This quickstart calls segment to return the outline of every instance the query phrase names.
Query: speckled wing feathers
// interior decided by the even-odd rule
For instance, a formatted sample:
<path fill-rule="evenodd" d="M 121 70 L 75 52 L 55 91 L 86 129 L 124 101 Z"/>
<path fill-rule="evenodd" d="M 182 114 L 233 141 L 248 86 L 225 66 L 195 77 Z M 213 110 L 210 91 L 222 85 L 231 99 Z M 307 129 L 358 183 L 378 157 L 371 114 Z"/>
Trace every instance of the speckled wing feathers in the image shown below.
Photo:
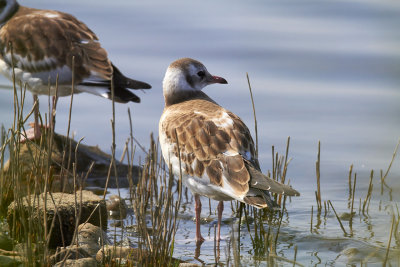
<path fill-rule="evenodd" d="M 254 154 L 253 144 L 248 130 L 240 120 L 236 121 L 239 118 L 227 116 L 228 111 L 213 103 L 205 100 L 191 100 L 168 108 L 163 112 L 168 112 L 168 116 L 163 122 L 161 126 L 165 133 L 168 141 L 176 144 L 178 137 L 181 154 L 181 159 L 184 164 L 185 172 L 192 176 L 202 177 L 205 173 L 210 180 L 211 184 L 223 187 L 227 186 L 231 187 L 235 194 L 244 196 L 248 189 L 248 184 L 250 177 L 247 171 L 242 157 L 239 153 L 248 154 Z M 178 149 L 175 144 L 173 154 L 178 157 Z"/>
<path fill-rule="evenodd" d="M 95 34 L 83 23 L 78 20 L 73 16 L 62 12 L 47 10 L 41 10 L 33 9 L 21 6 L 18 12 L 1 28 L 0 32 L 1 48 L 1 56 L 5 62 L 11 66 L 11 54 L 9 43 L 12 42 L 14 57 L 14 64 L 24 71 L 35 73 L 36 72 L 48 71 L 66 65 L 71 68 L 72 66 L 72 56 L 75 56 L 76 76 L 77 82 L 95 73 L 102 78 L 109 80 L 112 74 L 112 67 L 105 50 L 101 47 Z"/>
<path fill-rule="evenodd" d="M 207 99 L 194 99 L 167 107 L 164 111 L 163 118 L 160 123 L 160 130 L 164 135 L 174 156 L 178 157 L 178 150 L 177 141 L 179 141 L 179 146 L 183 172 L 188 175 L 205 179 L 209 179 L 210 184 L 218 186 L 229 191 L 239 200 L 259 208 L 269 207 L 273 208 L 277 205 L 271 200 L 269 192 L 284 194 L 291 196 L 300 194 L 288 185 L 281 184 L 267 177 L 261 173 L 258 161 L 255 155 L 254 144 L 248 129 L 239 117 Z"/>

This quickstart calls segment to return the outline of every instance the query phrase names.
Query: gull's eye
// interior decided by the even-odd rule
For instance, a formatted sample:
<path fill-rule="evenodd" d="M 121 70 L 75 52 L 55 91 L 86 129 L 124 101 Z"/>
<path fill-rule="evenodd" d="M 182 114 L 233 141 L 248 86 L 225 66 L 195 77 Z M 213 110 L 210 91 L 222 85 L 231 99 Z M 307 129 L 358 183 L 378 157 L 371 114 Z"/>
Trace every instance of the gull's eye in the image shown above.
<path fill-rule="evenodd" d="M 205 72 L 203 71 L 199 71 L 197 74 L 200 78 L 204 78 L 205 74 Z"/>

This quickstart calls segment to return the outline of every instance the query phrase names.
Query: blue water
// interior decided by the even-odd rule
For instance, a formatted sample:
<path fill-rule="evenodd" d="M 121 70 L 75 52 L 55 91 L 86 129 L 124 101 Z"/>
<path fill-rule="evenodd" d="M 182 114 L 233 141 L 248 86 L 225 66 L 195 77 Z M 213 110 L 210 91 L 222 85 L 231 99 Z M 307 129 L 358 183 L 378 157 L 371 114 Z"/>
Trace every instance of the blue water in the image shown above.
<path fill-rule="evenodd" d="M 254 94 L 258 123 L 260 158 L 264 171 L 271 169 L 271 145 L 283 154 L 287 137 L 291 136 L 289 177 L 292 185 L 302 193 L 302 198 L 293 199 L 289 207 L 290 223 L 285 228 L 288 233 L 297 235 L 300 262 L 306 265 L 318 263 L 313 254 L 319 247 L 308 247 L 300 237 L 308 230 L 311 206 L 315 204 L 315 169 L 318 141 L 321 140 L 321 185 L 324 199 L 330 199 L 342 212 L 347 211 L 347 174 L 350 164 L 359 175 L 360 195 L 355 198 L 364 198 L 370 169 L 386 169 L 400 134 L 400 4 L 396 1 L 377 0 L 321 1 L 307 0 L 261 1 L 145 1 L 53 1 L 19 1 L 25 5 L 40 8 L 54 9 L 72 13 L 87 24 L 99 37 L 111 60 L 128 76 L 151 83 L 153 90 L 137 93 L 143 99 L 141 104 L 116 105 L 116 134 L 118 159 L 129 133 L 128 106 L 133 114 L 134 136 L 147 148 L 150 132 L 158 133 L 158 121 L 163 109 L 162 80 L 167 66 L 178 57 L 191 57 L 202 61 L 211 73 L 226 78 L 229 85 L 212 85 L 204 91 L 222 105 L 240 116 L 254 133 L 254 120 L 245 72 L 249 74 Z M 96 96 L 81 94 L 74 97 L 72 120 L 72 128 L 77 139 L 85 137 L 84 142 L 109 152 L 111 145 L 111 102 Z M 194 222 L 184 221 L 180 224 L 185 235 L 178 235 L 177 240 L 185 249 L 180 256 L 193 261 L 194 245 Z M 383 217 L 376 211 L 373 223 L 377 230 L 373 238 L 365 241 L 375 245 L 387 243 L 390 217 Z M 11 126 L 13 101 L 11 90 L 0 90 L 0 120 L 7 128 Z M 57 113 L 56 132 L 66 133 L 70 98 L 66 97 L 59 100 Z M 347 262 L 347 257 L 337 259 L 340 252 L 321 246 L 322 264 Z M 214 261 L 212 232 L 202 248 L 202 257 L 207 264 Z M 399 189 L 400 162 L 397 157 L 387 182 L 393 187 Z M 333 217 L 323 234 L 323 238 L 336 238 L 342 234 Z M 257 265 L 251 255 L 250 241 L 246 238 L 241 252 L 245 263 Z M 47 96 L 40 98 L 42 114 L 47 112 Z M 350 241 L 363 241 L 364 225 L 359 224 L 360 234 Z M 226 226 L 223 230 L 225 241 L 229 240 L 233 228 Z M 294 250 L 281 248 L 283 256 L 292 258 Z M 400 200 L 398 190 L 393 191 L 394 204 Z M 137 149 L 136 161 L 145 156 Z M 309 244 L 315 243 L 312 236 L 306 235 Z M 26 108 L 31 107 L 32 102 L 29 94 Z M 1 76 L 0 84 L 11 84 Z M 224 217 L 228 218 L 232 215 L 226 210 Z M 380 186 L 375 176 L 376 189 Z M 193 215 L 193 208 L 188 213 Z"/>

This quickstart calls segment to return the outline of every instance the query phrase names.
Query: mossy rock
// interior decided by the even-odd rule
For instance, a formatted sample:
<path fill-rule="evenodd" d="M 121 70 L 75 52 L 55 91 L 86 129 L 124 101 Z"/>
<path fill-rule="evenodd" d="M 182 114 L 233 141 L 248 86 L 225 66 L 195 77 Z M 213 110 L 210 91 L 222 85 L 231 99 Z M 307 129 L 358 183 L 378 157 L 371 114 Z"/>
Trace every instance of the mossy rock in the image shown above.
<path fill-rule="evenodd" d="M 26 242 L 26 238 L 29 236 L 33 242 L 48 242 L 45 238 L 45 230 L 44 223 L 47 223 L 47 231 L 50 235 L 49 244 L 50 249 L 59 246 L 66 246 L 70 244 L 74 234 L 76 223 L 78 225 L 82 223 L 87 222 L 105 229 L 107 228 L 107 217 L 106 202 L 100 197 L 89 191 L 82 190 L 82 194 L 78 191 L 75 197 L 75 194 L 57 193 L 47 193 L 46 198 L 44 202 L 45 194 L 27 196 L 11 203 L 8 208 L 7 219 L 11 231 L 17 240 L 21 242 Z M 76 214 L 80 217 L 77 219 Z M 46 215 L 46 220 L 43 219 Z"/>

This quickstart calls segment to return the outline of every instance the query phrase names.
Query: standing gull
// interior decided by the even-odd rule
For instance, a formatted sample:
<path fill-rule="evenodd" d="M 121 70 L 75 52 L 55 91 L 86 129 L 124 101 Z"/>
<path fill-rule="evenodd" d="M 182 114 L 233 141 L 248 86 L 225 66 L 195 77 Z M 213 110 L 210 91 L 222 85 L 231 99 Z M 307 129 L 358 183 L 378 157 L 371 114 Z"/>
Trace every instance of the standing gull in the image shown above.
<path fill-rule="evenodd" d="M 208 96 L 201 91 L 205 86 L 216 83 L 227 84 L 226 79 L 216 76 L 212 76 L 201 62 L 188 58 L 183 58 L 171 63 L 166 72 L 163 82 L 163 91 L 165 103 L 165 107 L 159 123 L 159 136 L 164 159 L 172 168 L 173 174 L 178 175 L 182 172 L 183 182 L 191 190 L 195 198 L 196 226 L 196 241 L 201 244 L 204 240 L 200 232 L 200 219 L 201 205 L 200 196 L 205 196 L 218 201 L 218 216 L 217 239 L 220 240 L 220 228 L 223 209 L 223 201 L 236 200 L 249 204 L 257 208 L 264 208 L 277 206 L 270 197 L 269 192 L 294 196 L 300 195 L 297 191 L 262 174 L 255 154 L 254 143 L 249 130 L 239 117 L 220 106 Z M 180 151 L 180 158 L 177 152 Z"/>
<path fill-rule="evenodd" d="M 58 76 L 58 96 L 66 96 L 71 94 L 71 86 L 74 81 L 74 93 L 86 92 L 111 99 L 111 84 L 114 83 L 114 101 L 122 103 L 126 103 L 130 101 L 139 103 L 141 99 L 128 89 L 148 89 L 152 87 L 148 84 L 125 77 L 111 62 L 108 58 L 107 53 L 101 46 L 96 35 L 83 23 L 70 14 L 51 10 L 42 10 L 20 6 L 16 0 L 0 0 L 0 72 L 9 79 L 12 80 L 14 66 L 16 84 L 20 83 L 33 93 L 35 102 L 38 94 L 49 94 L 49 82 L 50 84 L 50 95 L 56 96 L 56 84 Z M 38 109 L 36 109 L 35 116 L 34 131 L 27 137 L 34 140 L 41 135 L 38 123 Z M 72 77 L 72 67 L 74 63 L 74 80 Z"/>

